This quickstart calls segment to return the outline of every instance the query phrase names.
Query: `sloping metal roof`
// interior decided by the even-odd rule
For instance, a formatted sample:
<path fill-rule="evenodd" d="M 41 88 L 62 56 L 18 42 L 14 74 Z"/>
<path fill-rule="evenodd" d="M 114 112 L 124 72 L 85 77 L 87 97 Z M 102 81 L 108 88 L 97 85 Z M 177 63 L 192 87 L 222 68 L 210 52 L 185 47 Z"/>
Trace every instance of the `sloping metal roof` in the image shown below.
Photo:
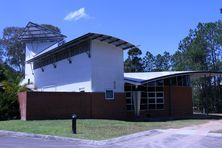
<path fill-rule="evenodd" d="M 26 26 L 23 32 L 20 36 L 19 38 L 23 41 L 25 42 L 30 41 L 47 41 L 45 40 L 52 41 L 59 41 L 63 40 L 66 36 L 61 34 L 61 33 L 55 31 L 47 28 L 43 26 L 33 23 L 34 22 L 29 22 Z"/>
<path fill-rule="evenodd" d="M 135 48 L 136 46 L 128 42 L 118 38 L 111 36 L 102 34 L 94 33 L 88 33 L 86 34 L 68 42 L 60 46 L 46 52 L 47 51 L 44 51 L 39 54 L 38 54 L 33 58 L 26 62 L 30 63 L 40 58 L 48 56 L 55 53 L 59 52 L 68 48 L 74 45 L 76 45 L 84 41 L 91 40 L 98 40 L 102 42 L 104 42 L 108 44 L 111 44 L 115 46 L 123 49 L 124 50 L 131 48 Z"/>
<path fill-rule="evenodd" d="M 165 71 L 161 72 L 148 72 L 130 73 L 124 73 L 124 80 L 127 84 L 128 83 L 136 85 L 142 85 L 142 84 L 154 81 L 163 79 L 177 76 L 190 75 L 192 79 L 193 78 L 197 78 L 205 76 L 222 76 L 222 72 L 218 72 L 200 71 Z"/>

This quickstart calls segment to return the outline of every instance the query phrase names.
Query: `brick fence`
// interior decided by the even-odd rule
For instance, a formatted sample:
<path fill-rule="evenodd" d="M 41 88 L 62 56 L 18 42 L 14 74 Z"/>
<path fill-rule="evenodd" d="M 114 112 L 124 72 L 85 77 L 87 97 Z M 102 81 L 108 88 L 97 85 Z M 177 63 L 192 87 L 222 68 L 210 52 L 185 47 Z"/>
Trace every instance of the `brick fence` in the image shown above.
<path fill-rule="evenodd" d="M 92 118 L 113 119 L 126 119 L 126 106 L 124 93 L 115 93 L 114 100 L 105 100 L 105 93 L 90 93 L 68 92 L 22 92 L 18 94 L 18 99 L 20 107 L 21 119 L 24 120 L 48 119 L 63 119 L 70 118 L 73 113 L 77 114 L 78 118 Z"/>
<path fill-rule="evenodd" d="M 83 118 L 112 119 L 121 119 L 126 120 L 135 118 L 133 111 L 126 111 L 126 101 L 124 93 L 115 93 L 114 100 L 105 100 L 105 93 L 90 93 L 68 92 L 22 92 L 18 94 L 18 98 L 20 107 L 21 119 L 24 120 L 47 119 L 63 119 L 70 118 L 73 113 L 77 114 L 79 118 Z M 164 110 L 149 110 L 140 112 L 140 118 L 155 117 L 167 117 L 171 116 L 175 117 L 184 116 L 191 116 L 193 112 L 192 107 L 192 87 L 185 87 L 173 86 L 170 90 L 168 86 L 164 86 Z"/>

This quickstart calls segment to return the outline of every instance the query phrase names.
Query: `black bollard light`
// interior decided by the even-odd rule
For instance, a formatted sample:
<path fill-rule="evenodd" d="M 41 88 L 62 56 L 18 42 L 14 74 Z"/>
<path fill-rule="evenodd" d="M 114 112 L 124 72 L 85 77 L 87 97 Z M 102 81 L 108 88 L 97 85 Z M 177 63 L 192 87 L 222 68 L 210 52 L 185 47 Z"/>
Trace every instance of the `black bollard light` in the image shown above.
<path fill-rule="evenodd" d="M 72 130 L 73 134 L 74 134 L 78 133 L 76 131 L 76 124 L 77 116 L 78 115 L 74 114 L 72 116 Z"/>

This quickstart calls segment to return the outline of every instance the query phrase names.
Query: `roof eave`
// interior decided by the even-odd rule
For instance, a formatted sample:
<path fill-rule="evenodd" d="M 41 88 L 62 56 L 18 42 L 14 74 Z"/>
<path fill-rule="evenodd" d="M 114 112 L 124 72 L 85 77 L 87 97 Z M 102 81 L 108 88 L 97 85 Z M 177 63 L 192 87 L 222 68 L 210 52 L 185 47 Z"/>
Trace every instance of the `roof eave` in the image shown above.
<path fill-rule="evenodd" d="M 73 44 L 77 44 L 84 41 L 88 40 L 92 41 L 90 40 L 99 40 L 108 44 L 112 44 L 117 47 L 115 44 L 116 42 L 120 42 L 125 44 L 125 46 L 121 47 L 123 45 L 119 45 L 118 43 L 118 48 L 120 48 L 124 50 L 131 48 L 137 47 L 136 46 L 130 43 L 115 37 L 107 35 L 94 33 L 88 33 L 84 35 L 79 37 L 64 44 L 49 51 L 44 53 L 44 54 L 41 55 L 33 58 L 25 62 L 29 63 L 34 62 L 34 61 L 39 59 L 42 58 L 49 56 L 52 54 L 53 54 L 62 50 L 63 50 L 70 45 L 71 46 Z M 113 40 L 113 42 L 105 42 L 107 41 L 103 38 L 105 37 L 108 39 L 108 38 Z M 101 38 L 103 39 L 100 39 Z"/>
<path fill-rule="evenodd" d="M 161 76 L 157 78 L 153 78 L 148 80 L 138 81 L 134 80 L 136 79 L 133 80 L 129 78 L 124 78 L 124 81 L 131 84 L 137 85 L 141 85 L 151 82 L 165 79 L 170 78 L 177 76 L 189 75 L 192 76 L 193 74 L 193 79 L 195 74 L 201 74 L 197 77 L 202 77 L 207 76 L 205 77 L 214 76 L 222 76 L 222 72 L 205 71 L 184 71 L 184 72 L 172 74 L 165 76 Z"/>

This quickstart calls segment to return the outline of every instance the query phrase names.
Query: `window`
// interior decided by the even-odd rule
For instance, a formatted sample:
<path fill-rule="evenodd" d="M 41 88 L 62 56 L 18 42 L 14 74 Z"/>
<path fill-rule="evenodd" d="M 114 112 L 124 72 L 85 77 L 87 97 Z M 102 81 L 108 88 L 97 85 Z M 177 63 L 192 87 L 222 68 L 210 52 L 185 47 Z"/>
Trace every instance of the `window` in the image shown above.
<path fill-rule="evenodd" d="M 150 110 L 159 110 L 164 109 L 164 91 L 163 87 L 164 85 L 164 81 L 162 80 L 158 80 L 160 81 L 157 81 L 150 83 L 147 84 L 148 89 L 147 93 L 148 93 L 147 98 L 148 102 L 147 100 L 147 109 Z"/>
<path fill-rule="evenodd" d="M 163 97 L 163 93 L 162 92 L 158 92 L 157 94 L 156 92 L 156 97 Z"/>
<path fill-rule="evenodd" d="M 164 84 L 165 86 L 169 86 L 170 84 L 170 79 L 168 78 L 166 79 L 164 79 Z"/>
<path fill-rule="evenodd" d="M 163 86 L 163 82 L 164 84 L 163 80 L 158 80 L 160 81 L 156 81 L 156 86 Z"/>
<path fill-rule="evenodd" d="M 125 91 L 126 103 L 126 107 L 128 111 L 130 111 L 134 110 L 134 108 L 132 96 L 132 90 L 134 89 L 132 85 L 128 83 L 125 83 Z"/>
<path fill-rule="evenodd" d="M 182 76 L 177 76 L 167 79 L 164 80 L 164 85 L 168 85 L 166 86 L 170 85 L 170 82 L 172 86 L 190 86 L 190 76 L 188 75 L 184 75 Z"/>
<path fill-rule="evenodd" d="M 34 60 L 33 68 L 36 69 L 44 66 L 47 65 L 60 61 L 64 59 L 67 59 L 71 57 L 82 53 L 87 52 L 90 50 L 90 45 L 89 41 L 85 41 L 81 43 L 80 43 L 69 48 L 69 51 L 66 50 L 62 50 L 58 52 L 53 54 L 46 58 L 41 58 L 35 61 Z"/>
<path fill-rule="evenodd" d="M 113 100 L 114 98 L 114 94 L 113 90 L 106 90 L 105 94 L 105 98 L 108 100 Z"/>
<path fill-rule="evenodd" d="M 130 98 L 131 96 L 131 92 L 126 92 L 125 94 L 127 98 Z"/>
<path fill-rule="evenodd" d="M 183 77 L 182 76 L 178 76 L 177 79 L 177 85 L 179 86 L 183 86 L 183 83 L 182 79 Z"/>
<path fill-rule="evenodd" d="M 152 92 L 147 93 L 150 94 L 147 96 L 151 97 L 155 97 L 155 93 L 154 92 L 150 93 Z"/>
<path fill-rule="evenodd" d="M 138 90 L 141 91 L 141 96 L 140 109 L 141 111 L 154 110 L 160 110 L 164 109 L 164 81 L 162 80 L 158 81 L 154 81 L 150 83 L 148 83 L 138 87 Z M 128 83 L 125 83 L 125 90 L 126 102 L 126 106 L 128 111 L 133 111 L 134 109 L 133 97 L 132 93 L 135 89 L 135 85 L 132 85 Z"/>
<path fill-rule="evenodd" d="M 174 76 L 171 80 L 171 84 L 174 86 L 178 85 L 177 84 L 177 78 L 175 77 Z"/>
<path fill-rule="evenodd" d="M 155 91 L 155 87 L 148 87 L 148 91 Z"/>

